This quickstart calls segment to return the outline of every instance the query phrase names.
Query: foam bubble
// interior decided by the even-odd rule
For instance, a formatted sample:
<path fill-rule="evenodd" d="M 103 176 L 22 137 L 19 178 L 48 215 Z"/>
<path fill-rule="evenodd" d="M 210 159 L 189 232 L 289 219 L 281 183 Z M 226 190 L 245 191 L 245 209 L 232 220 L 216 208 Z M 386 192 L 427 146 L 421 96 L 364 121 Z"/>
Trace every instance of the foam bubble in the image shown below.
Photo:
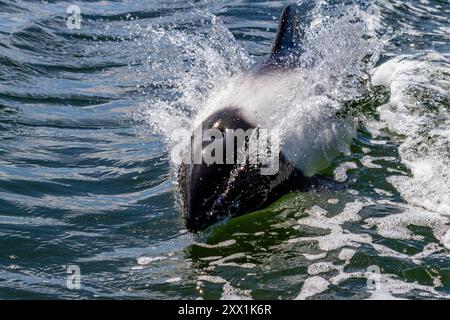
<path fill-rule="evenodd" d="M 224 284 L 221 300 L 252 300 L 251 295 L 251 290 L 244 290 L 233 287 L 230 283 L 229 284 L 228 282 Z"/>
<path fill-rule="evenodd" d="M 194 245 L 202 247 L 211 249 L 214 248 L 221 248 L 228 247 L 232 246 L 236 244 L 236 240 L 232 239 L 215 244 L 210 244 L 195 242 L 192 244 Z"/>
<path fill-rule="evenodd" d="M 345 249 L 342 249 L 338 256 L 339 259 L 345 261 L 350 261 L 356 252 L 355 251 L 355 250 L 347 248 L 343 248 Z"/>
<path fill-rule="evenodd" d="M 444 235 L 448 228 L 447 224 L 447 219 L 443 217 L 423 209 L 407 207 L 405 211 L 399 214 L 395 214 L 379 218 L 369 218 L 365 220 L 369 227 L 376 226 L 379 234 L 387 238 L 407 240 L 423 240 L 422 236 L 414 234 L 408 227 L 412 225 L 432 228 L 434 234 L 437 239 L 443 239 Z"/>
<path fill-rule="evenodd" d="M 450 250 L 450 231 L 449 229 L 441 240 L 442 243 L 447 250 Z"/>
<path fill-rule="evenodd" d="M 256 265 L 252 263 L 247 263 L 249 262 L 242 263 L 230 262 L 230 261 L 239 259 L 243 259 L 248 258 L 246 254 L 244 253 L 235 253 L 220 259 L 211 262 L 210 265 L 211 267 L 222 266 L 229 266 L 247 269 L 252 269 L 256 267 Z"/>
<path fill-rule="evenodd" d="M 219 276 L 202 275 L 197 278 L 200 281 L 205 281 L 217 284 L 227 283 L 227 281 L 221 277 Z"/>
<path fill-rule="evenodd" d="M 383 196 L 387 196 L 390 197 L 394 195 L 392 193 L 385 190 L 380 189 L 376 188 L 374 188 L 374 191 L 379 194 Z"/>
<path fill-rule="evenodd" d="M 402 299 L 393 295 L 400 295 L 409 293 L 413 291 L 421 291 L 420 295 L 424 297 L 443 298 L 448 298 L 448 296 L 437 291 L 433 288 L 428 286 L 421 285 L 416 283 L 411 283 L 400 280 L 394 277 L 389 275 L 381 274 L 378 283 L 377 289 L 369 292 L 371 292 L 371 297 L 368 299 L 377 300 L 387 300 Z"/>
<path fill-rule="evenodd" d="M 350 169 L 357 169 L 358 167 L 356 163 L 352 162 L 347 162 L 340 164 L 335 170 L 334 172 L 335 180 L 339 182 L 344 182 L 348 180 L 347 171 Z"/>
<path fill-rule="evenodd" d="M 155 257 L 139 257 L 137 260 L 138 265 L 139 265 L 143 266 L 148 265 L 154 262 L 162 261 L 167 259 L 167 257 L 163 256 L 159 256 Z"/>
<path fill-rule="evenodd" d="M 325 253 L 317 254 L 316 255 L 310 254 L 306 254 L 304 253 L 303 255 L 306 259 L 311 261 L 318 260 L 325 258 L 327 255 L 326 251 Z"/>
<path fill-rule="evenodd" d="M 175 283 L 180 281 L 183 279 L 180 277 L 172 277 L 174 278 L 170 278 L 165 281 L 165 283 Z"/>
<path fill-rule="evenodd" d="M 308 267 L 308 274 L 313 275 L 317 275 L 322 273 L 326 273 L 331 271 L 335 269 L 335 266 L 330 262 L 319 262 L 313 264 Z"/>
<path fill-rule="evenodd" d="M 296 300 L 304 300 L 307 298 L 311 297 L 327 290 L 330 284 L 328 281 L 323 278 L 319 276 L 315 276 L 315 277 L 308 278 L 304 283 L 300 293 L 295 299 Z"/>

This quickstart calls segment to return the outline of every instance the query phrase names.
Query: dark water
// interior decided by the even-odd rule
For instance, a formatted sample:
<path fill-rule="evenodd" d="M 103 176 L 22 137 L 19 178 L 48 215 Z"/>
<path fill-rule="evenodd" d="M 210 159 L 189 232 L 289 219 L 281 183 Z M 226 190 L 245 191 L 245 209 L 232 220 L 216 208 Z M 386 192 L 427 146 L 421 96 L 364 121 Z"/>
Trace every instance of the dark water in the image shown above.
<path fill-rule="evenodd" d="M 269 50 L 276 32 L 278 16 L 288 1 L 77 1 L 83 17 L 79 30 L 66 27 L 66 9 L 72 1 L 0 1 L 0 299 L 73 298 L 217 299 L 222 298 L 284 299 L 301 298 L 450 298 L 450 197 L 450 107 L 449 24 L 450 6 L 448 1 L 381 1 L 371 5 L 363 2 L 305 1 L 302 5 L 304 24 L 311 24 L 318 15 L 336 17 L 336 34 L 345 34 L 352 24 L 338 17 L 353 9 L 361 13 L 366 35 L 375 41 L 380 55 L 366 71 L 371 75 L 360 95 L 352 95 L 351 107 L 363 116 L 349 154 L 338 157 L 323 173 L 346 183 L 331 188 L 287 195 L 268 209 L 236 219 L 196 237 L 187 233 L 177 208 L 173 172 L 163 128 L 177 122 L 162 111 L 181 95 L 195 105 L 203 103 L 199 97 L 217 77 L 234 74 L 254 61 L 262 61 Z M 357 48 L 367 48 L 351 41 L 339 51 L 330 48 L 336 67 Z M 76 264 L 81 270 L 81 289 L 69 290 L 67 266 Z M 379 267 L 375 290 L 367 285 L 371 265 Z M 218 27 L 211 32 L 211 21 L 217 19 Z M 192 119 L 183 114 L 181 121 L 188 122 Z M 333 69 L 321 70 L 331 77 Z M 359 86 L 350 81 L 348 90 Z M 188 59 L 200 55 L 203 60 Z"/>

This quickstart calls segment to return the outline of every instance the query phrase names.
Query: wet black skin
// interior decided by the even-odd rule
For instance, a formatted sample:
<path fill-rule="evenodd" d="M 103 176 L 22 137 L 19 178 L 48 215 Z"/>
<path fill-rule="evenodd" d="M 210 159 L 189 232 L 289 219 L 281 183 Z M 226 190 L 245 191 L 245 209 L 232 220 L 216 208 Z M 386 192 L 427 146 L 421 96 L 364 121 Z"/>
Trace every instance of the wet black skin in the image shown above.
<path fill-rule="evenodd" d="M 309 181 L 287 161 L 284 155 L 279 153 L 279 172 L 274 175 L 262 175 L 259 167 L 248 163 L 244 164 L 226 164 L 224 155 L 224 164 L 184 164 L 180 166 L 178 177 L 179 191 L 181 195 L 184 219 L 187 229 L 192 232 L 201 231 L 223 219 L 240 215 L 263 208 L 283 195 L 295 190 L 308 188 Z M 263 72 L 277 68 L 281 70 L 291 67 L 290 55 L 298 50 L 298 41 L 299 36 L 297 12 L 295 6 L 290 5 L 284 11 L 280 19 L 280 27 L 268 61 L 259 66 L 258 70 L 252 69 L 251 72 Z M 214 128 L 218 129 L 224 134 L 221 140 L 225 151 L 225 129 L 255 129 L 253 125 L 242 116 L 238 108 L 230 106 L 213 114 L 203 121 L 201 126 L 203 130 Z M 190 156 L 200 150 L 193 150 L 193 144 L 191 144 Z M 211 142 L 204 142 L 201 148 L 207 147 Z M 238 148 L 243 148 L 235 143 L 235 156 Z"/>
<path fill-rule="evenodd" d="M 180 167 L 179 178 L 179 185 L 182 197 L 185 223 L 189 231 L 194 232 L 200 231 L 225 218 L 236 216 L 262 208 L 287 193 L 305 187 L 307 179 L 286 160 L 282 153 L 279 153 L 279 169 L 277 175 L 262 175 L 259 166 L 248 163 L 244 164 L 226 164 L 225 154 L 223 160 L 224 164 L 206 164 L 203 160 L 203 164 L 184 164 Z M 243 129 L 244 131 L 253 127 L 242 117 L 237 109 L 227 108 L 212 115 L 202 123 L 202 130 L 214 128 L 219 129 L 223 134 L 223 138 L 219 139 L 225 149 L 225 129 Z M 237 154 L 238 143 L 235 139 L 235 155 Z M 206 147 L 211 141 L 203 142 L 202 148 Z M 189 151 L 195 150 L 194 143 Z M 237 163 L 237 158 L 235 157 L 233 163 Z"/>

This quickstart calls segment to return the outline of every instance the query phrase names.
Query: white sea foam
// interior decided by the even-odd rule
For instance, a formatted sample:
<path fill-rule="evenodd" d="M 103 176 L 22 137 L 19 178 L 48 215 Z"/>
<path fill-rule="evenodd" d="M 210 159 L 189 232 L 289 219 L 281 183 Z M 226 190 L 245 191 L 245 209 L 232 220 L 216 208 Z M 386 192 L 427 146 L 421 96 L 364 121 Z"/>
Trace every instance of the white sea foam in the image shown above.
<path fill-rule="evenodd" d="M 167 257 L 162 256 L 158 256 L 156 257 L 139 257 L 137 260 L 138 265 L 143 266 L 148 265 L 154 262 L 162 261 L 167 259 Z"/>
<path fill-rule="evenodd" d="M 364 221 L 369 224 L 367 225 L 377 227 L 377 232 L 384 237 L 396 239 L 410 239 L 421 240 L 423 237 L 412 232 L 408 227 L 412 225 L 432 228 L 435 238 L 442 240 L 448 228 L 447 224 L 448 219 L 429 211 L 412 207 L 399 214 L 395 214 L 379 218 L 369 218 Z"/>
<path fill-rule="evenodd" d="M 408 228 L 412 225 L 430 227 L 435 237 L 440 240 L 443 245 L 448 245 L 449 237 L 446 222 L 446 218 L 424 209 L 412 207 L 408 204 L 398 205 L 402 209 L 401 213 L 382 217 L 362 219 L 359 213 L 364 207 L 384 204 L 396 205 L 396 203 L 386 200 L 375 201 L 367 199 L 366 202 L 357 201 L 348 203 L 340 214 L 328 218 L 328 212 L 317 206 L 312 207 L 308 212 L 308 217 L 299 220 L 299 224 L 328 229 L 330 233 L 322 236 L 295 238 L 288 242 L 292 244 L 307 241 L 316 241 L 320 249 L 327 252 L 342 248 L 337 257 L 345 264 L 338 264 L 337 262 L 323 261 L 312 263 L 308 268 L 308 274 L 314 276 L 306 280 L 297 299 L 306 299 L 327 290 L 330 284 L 340 285 L 349 279 L 356 278 L 370 279 L 372 275 L 369 271 L 347 273 L 345 268 L 350 262 L 361 244 L 372 246 L 380 255 L 400 259 L 409 260 L 418 265 L 422 264 L 425 258 L 442 251 L 442 246 L 436 243 L 427 244 L 422 251 L 414 255 L 408 255 L 394 250 L 380 244 L 373 243 L 370 236 L 350 234 L 342 226 L 347 222 L 363 222 L 368 227 L 377 226 L 377 233 L 386 238 L 401 239 L 414 239 L 419 240 L 423 238 L 417 235 Z M 370 295 L 369 299 L 394 299 L 414 291 L 418 292 L 422 297 L 440 297 L 445 299 L 446 295 L 434 289 L 442 285 L 439 277 L 433 276 L 433 287 L 403 281 L 394 275 L 381 273 L 377 279 L 375 290 L 369 290 Z M 308 260 L 324 259 L 326 255 L 314 255 Z"/>
<path fill-rule="evenodd" d="M 334 172 L 335 180 L 339 182 L 344 182 L 348 180 L 347 171 L 351 169 L 357 169 L 358 167 L 356 163 L 352 162 L 346 162 L 342 164 L 341 164 L 336 168 Z"/>
<path fill-rule="evenodd" d="M 330 204 L 334 205 L 338 204 L 340 200 L 338 199 L 329 199 L 327 202 Z"/>
<path fill-rule="evenodd" d="M 320 293 L 328 289 L 328 288 L 330 284 L 327 280 L 319 276 L 313 276 L 315 277 L 308 278 L 304 283 L 300 293 L 295 299 L 296 300 L 304 300 L 307 298 L 311 297 Z"/>
<path fill-rule="evenodd" d="M 165 281 L 165 283 L 175 283 L 180 281 L 183 279 L 180 277 L 172 277 L 174 278 L 170 278 Z"/>
<path fill-rule="evenodd" d="M 318 254 L 312 255 L 314 254 L 303 254 L 303 255 L 306 259 L 311 261 L 318 260 L 322 259 L 326 257 L 327 253 L 326 252 L 324 253 Z"/>
<path fill-rule="evenodd" d="M 251 290 L 244 290 L 237 288 L 234 287 L 229 283 L 228 282 L 224 284 L 221 300 L 251 300 Z"/>
<path fill-rule="evenodd" d="M 339 259 L 345 261 L 350 261 L 355 254 L 356 252 L 355 250 L 347 248 L 343 248 L 345 249 L 342 249 L 338 256 Z"/>
<path fill-rule="evenodd" d="M 409 203 L 420 208 L 410 208 L 403 214 L 371 221 L 377 223 L 379 232 L 386 236 L 398 238 L 407 238 L 416 237 L 405 226 L 414 224 L 433 228 L 436 236 L 445 247 L 446 243 L 445 235 L 448 228 L 450 209 L 450 156 L 449 141 L 447 133 L 450 128 L 450 116 L 448 106 L 446 102 L 450 88 L 450 80 L 442 75 L 450 73 L 450 67 L 445 58 L 434 52 L 431 52 L 419 59 L 409 56 L 399 56 L 383 64 L 373 71 L 372 82 L 376 85 L 383 85 L 389 88 L 391 92 L 391 97 L 388 103 L 378 108 L 380 118 L 379 127 L 384 127 L 397 134 L 403 135 L 399 149 L 401 159 L 410 171 L 412 175 L 401 175 L 388 177 L 388 181 L 400 192 L 403 198 Z"/>
<path fill-rule="evenodd" d="M 218 284 L 227 283 L 227 281 L 221 277 L 219 276 L 202 275 L 197 278 L 200 281 L 204 281 L 213 283 Z"/>
<path fill-rule="evenodd" d="M 320 262 L 312 264 L 308 267 L 308 274 L 313 275 L 317 275 L 322 273 L 326 273 L 336 269 L 332 262 Z"/>
<path fill-rule="evenodd" d="M 303 218 L 298 221 L 299 225 L 303 225 L 312 227 L 325 229 L 329 230 L 329 234 L 323 236 L 311 237 L 306 237 L 296 238 L 288 240 L 289 243 L 294 243 L 316 241 L 320 249 L 324 251 L 330 251 L 345 247 L 358 247 L 363 243 L 371 243 L 371 236 L 364 234 L 356 234 L 350 233 L 343 229 L 342 225 L 347 222 L 362 220 L 358 213 L 366 204 L 359 201 L 346 203 L 345 207 L 341 213 L 332 217 L 327 217 L 325 210 L 317 206 L 315 206 L 307 212 L 310 214 L 307 217 Z"/>
<path fill-rule="evenodd" d="M 194 242 L 193 245 L 194 245 L 206 248 L 219 248 L 228 247 L 232 246 L 236 244 L 236 240 L 232 239 L 215 244 L 209 244 L 198 242 Z"/>
<path fill-rule="evenodd" d="M 450 250 L 450 230 L 448 230 L 441 240 L 442 243 L 447 250 Z"/>

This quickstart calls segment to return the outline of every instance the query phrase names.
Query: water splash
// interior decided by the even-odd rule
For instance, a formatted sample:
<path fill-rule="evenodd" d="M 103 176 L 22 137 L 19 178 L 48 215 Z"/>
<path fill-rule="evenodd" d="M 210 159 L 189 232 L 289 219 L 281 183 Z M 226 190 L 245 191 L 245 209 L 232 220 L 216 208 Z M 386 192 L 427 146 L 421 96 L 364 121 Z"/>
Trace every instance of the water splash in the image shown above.
<path fill-rule="evenodd" d="M 250 57 L 235 41 L 232 35 L 222 22 L 214 16 L 208 15 L 203 18 L 206 29 L 205 33 L 189 30 L 180 30 L 172 26 L 149 26 L 144 28 L 136 27 L 135 36 L 142 35 L 137 46 L 144 46 L 147 56 L 144 62 L 144 72 L 150 75 L 149 82 L 162 94 L 152 95 L 141 107 L 141 112 L 135 115 L 135 119 L 146 123 L 150 132 L 162 136 L 169 151 L 175 143 L 173 133 L 182 128 L 189 130 L 192 126 L 192 119 L 199 111 L 217 87 L 226 79 L 246 68 L 250 65 Z"/>
<path fill-rule="evenodd" d="M 209 14 L 206 32 L 200 33 L 166 27 L 148 27 L 140 31 L 144 36 L 141 43 L 147 47 L 149 54 L 145 63 L 148 72 L 152 73 L 161 85 L 160 90 L 165 94 L 155 95 L 144 104 L 135 119 L 142 120 L 149 126 L 151 132 L 162 136 L 169 152 L 181 137 L 173 133 L 182 128 L 189 132 L 214 111 L 230 106 L 242 108 L 245 117 L 263 128 L 280 130 L 285 153 L 290 161 L 307 175 L 311 175 L 326 167 L 337 154 L 348 152 L 350 143 L 354 135 L 355 125 L 353 117 L 344 119 L 336 116 L 346 102 L 361 98 L 367 91 L 367 69 L 377 61 L 380 45 L 377 40 L 368 36 L 367 29 L 361 19 L 361 11 L 355 7 L 337 17 L 323 17 L 321 23 L 303 27 L 305 36 L 302 43 L 305 52 L 300 58 L 299 67 L 286 74 L 270 73 L 256 77 L 253 73 L 242 72 L 253 62 L 217 17 Z"/>

